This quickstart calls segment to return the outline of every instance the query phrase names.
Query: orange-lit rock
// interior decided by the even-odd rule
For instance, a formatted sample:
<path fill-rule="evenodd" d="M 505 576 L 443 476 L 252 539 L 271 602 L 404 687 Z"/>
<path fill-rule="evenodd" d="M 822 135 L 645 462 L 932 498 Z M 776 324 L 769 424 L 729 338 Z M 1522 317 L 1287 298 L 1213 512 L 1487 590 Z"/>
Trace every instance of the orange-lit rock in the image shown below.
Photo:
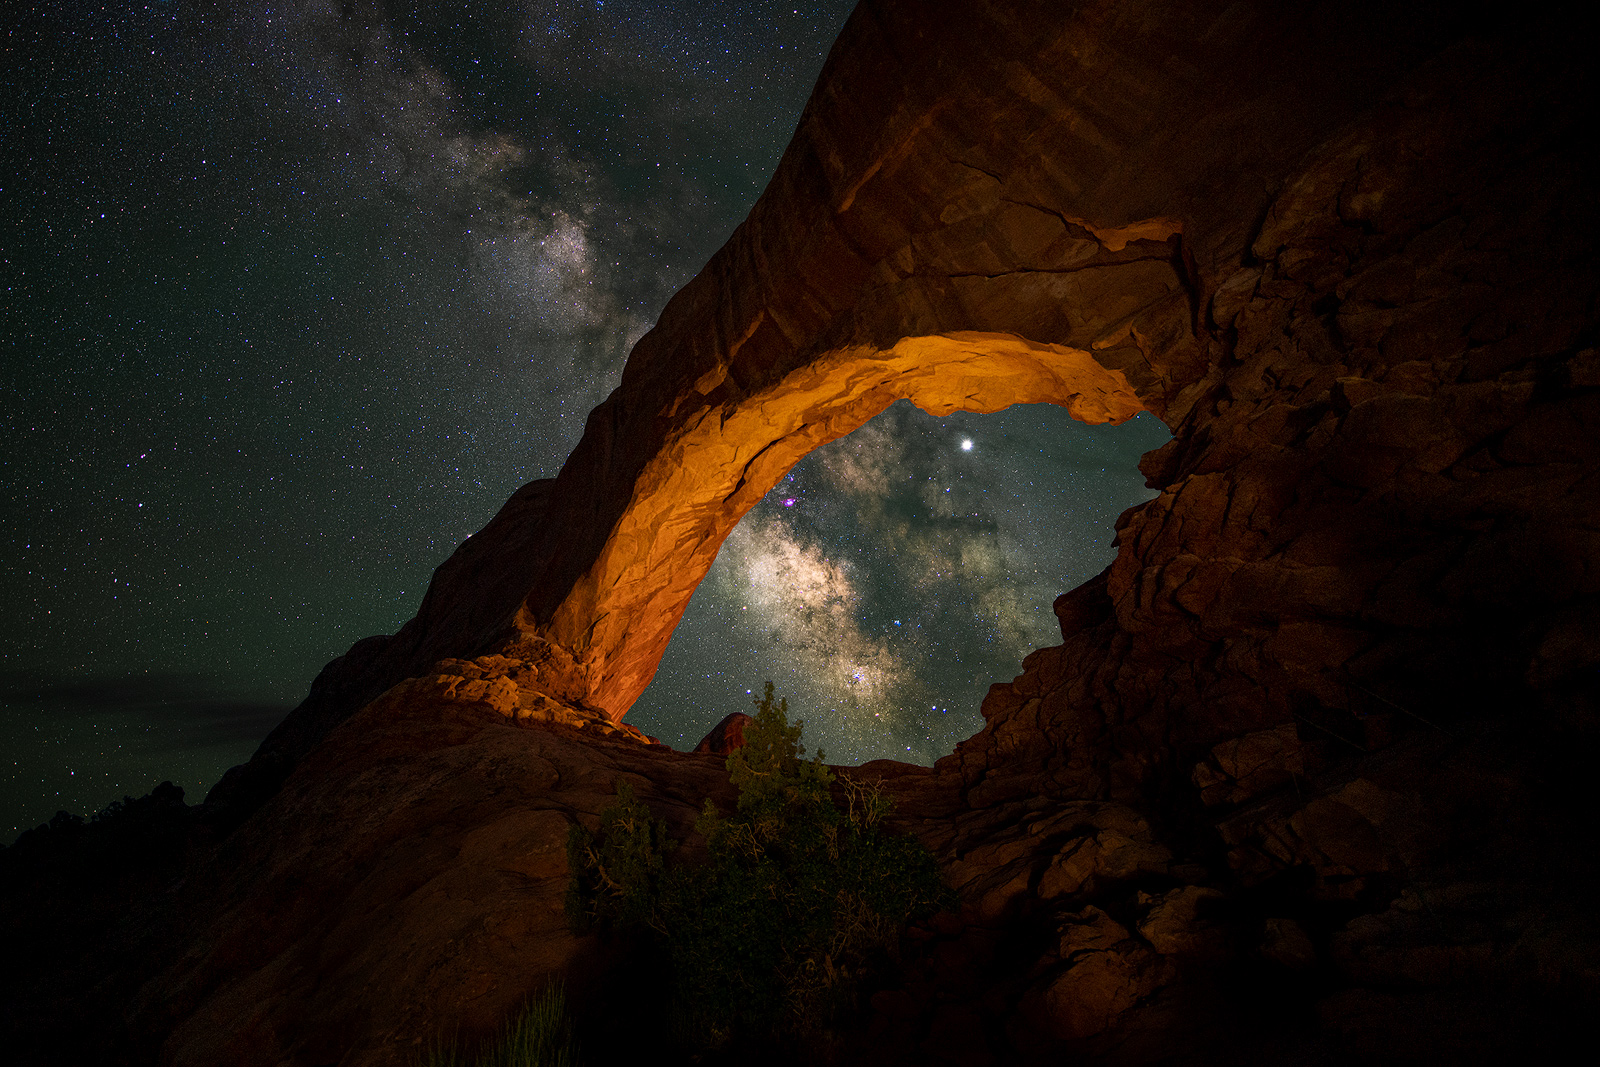
<path fill-rule="evenodd" d="M 1008 8 L 880 6 L 852 21 L 770 187 L 726 248 L 671 302 L 558 477 L 528 485 L 440 568 L 417 617 L 395 636 L 361 643 L 320 677 L 309 699 L 217 795 L 252 804 L 334 721 L 443 657 L 505 656 L 521 689 L 619 721 L 649 679 L 690 595 L 738 518 L 799 458 L 904 397 L 935 413 L 1052 400 L 1090 422 L 1155 411 L 1177 436 L 1144 464 L 1159 499 L 1123 517 L 1117 563 L 1062 620 L 1069 639 L 990 705 L 990 726 L 958 756 L 975 795 L 1001 797 L 1044 774 L 1069 795 L 1138 796 L 1174 752 L 1146 740 L 1169 732 L 1190 763 L 1244 733 L 1276 738 L 1303 706 L 1339 718 L 1364 699 L 1414 703 L 1445 686 L 1466 696 L 1530 679 L 1543 692 L 1567 694 L 1600 652 L 1582 619 L 1597 593 L 1593 580 L 1597 405 L 1586 389 L 1594 274 L 1582 170 L 1538 151 L 1577 128 L 1564 106 L 1573 71 L 1527 47 L 1478 44 L 1466 23 L 1376 6 L 1307 35 L 1266 9 L 1233 23 L 1200 7 Z M 1498 146 L 1531 114 L 1544 123 L 1513 151 Z"/>
<path fill-rule="evenodd" d="M 1490 818 L 1466 782 L 1505 780 L 1514 749 L 1481 723 L 1514 708 L 1530 732 L 1569 730 L 1592 746 L 1600 602 L 1600 395 L 1595 392 L 1597 206 L 1579 111 L 1588 65 L 1556 23 L 1531 23 L 1504 40 L 1468 20 L 1402 5 L 1354 7 L 1331 20 L 1272 6 L 877 3 L 853 17 L 771 186 L 729 243 L 668 306 L 557 478 L 528 485 L 439 569 L 416 620 L 330 664 L 305 703 L 215 798 L 247 813 L 343 718 L 401 682 L 389 697 L 540 719 L 605 736 L 648 682 L 690 595 L 739 517 L 801 457 L 904 397 L 935 413 L 1048 400 L 1101 423 L 1154 411 L 1175 437 L 1141 464 L 1158 498 L 1123 515 L 1112 567 L 1056 604 L 1064 643 L 1034 653 L 984 702 L 985 728 L 929 773 L 875 771 L 962 893 L 962 911 L 939 930 L 885 1033 L 934 1025 L 918 1004 L 955 1004 L 980 985 L 991 1000 L 962 1007 L 1029 1042 L 1080 1041 L 1163 1011 L 1175 970 L 1253 943 L 1252 959 L 1309 967 L 1320 951 L 1299 921 L 1376 906 L 1375 918 L 1319 931 L 1352 981 L 1477 981 L 1490 974 L 1566 973 L 1554 939 L 1465 903 L 1461 912 L 1540 961 L 1438 941 L 1382 899 L 1399 882 L 1468 878 L 1441 866 L 1485 819 L 1504 854 L 1556 845 Z M 1294 883 L 1296 913 L 1241 918 L 1227 937 L 1203 913 L 1222 882 L 1245 891 Z M 1508 894 L 1561 913 L 1560 888 L 1519 882 Z M 1503 803 L 1529 813 L 1541 802 L 1509 785 Z M 291 980 L 264 961 L 259 994 Z M 337 735 L 351 746 L 382 700 Z M 212 1014 L 219 1021 L 240 1007 L 220 991 Z"/>
<path fill-rule="evenodd" d="M 1042 1026 L 1059 1039 L 1070 1040 L 1090 1037 L 1108 1029 L 1122 1013 L 1172 979 L 1170 966 L 1130 936 L 1130 932 L 1099 908 L 1091 906 L 1068 916 L 1061 928 L 1058 952 L 1063 966 L 1023 1000 L 1022 1017 Z"/>
<path fill-rule="evenodd" d="M 443 1017 L 467 1036 L 492 1033 L 528 994 L 553 975 L 563 976 L 578 999 L 597 996 L 617 948 L 571 932 L 564 910 L 567 829 L 575 820 L 594 827 L 620 781 L 630 782 L 679 837 L 687 836 L 706 795 L 732 803 L 722 761 L 641 743 L 603 718 L 511 716 L 484 700 L 461 699 L 473 684 L 436 675 L 400 684 L 342 725 L 297 770 L 264 810 L 230 837 L 226 848 L 192 870 L 180 892 L 201 920 L 191 947 L 171 961 L 143 1005 L 145 1034 L 160 1034 L 162 1062 L 176 1065 L 277 1064 L 288 1054 L 304 1062 L 411 1064 L 419 1039 L 432 1041 Z M 468 674 L 472 665 L 446 664 Z"/>
<path fill-rule="evenodd" d="M 744 745 L 744 729 L 753 720 L 751 716 L 741 712 L 734 712 L 725 717 L 705 735 L 692 751 L 698 754 L 711 754 L 725 756 Z"/>
<path fill-rule="evenodd" d="M 413 707 L 442 701 L 480 705 L 521 724 L 553 723 L 610 736 L 625 737 L 651 744 L 657 743 L 629 724 L 613 721 L 609 716 L 581 705 L 566 704 L 535 687 L 537 674 L 521 661 L 491 654 L 472 661 L 449 658 L 435 662 L 432 673 L 400 683 L 377 700 L 375 706 L 390 707 L 403 703 Z"/>
<path fill-rule="evenodd" d="M 1101 423 L 1151 410 L 1175 435 L 1140 465 L 1159 497 L 1121 517 L 1114 564 L 1056 602 L 1063 643 L 1033 652 L 984 702 L 985 728 L 930 770 L 880 764 L 856 770 L 898 800 L 894 824 L 922 836 L 961 895 L 961 908 L 929 922 L 853 1048 L 861 1062 L 895 1063 L 960 1046 L 971 1063 L 1056 1058 L 1245 1062 L 1540 1058 L 1596 997 L 1592 827 L 1584 820 L 1600 715 L 1600 264 L 1588 39 L 1553 13 L 1458 6 L 977 2 L 873 0 L 849 21 L 778 172 L 743 227 L 664 311 L 557 478 L 528 485 L 439 568 L 417 617 L 394 636 L 361 641 L 320 675 L 308 700 L 216 789 L 182 883 L 118 936 L 143 991 L 107 1004 L 172 1063 L 401 1063 L 447 1019 L 483 1029 L 551 975 L 614 1014 L 618 995 L 594 992 L 606 955 L 561 931 L 564 825 L 594 817 L 622 778 L 679 829 L 724 781 L 720 760 L 643 744 L 621 724 L 728 530 L 794 461 L 903 397 L 938 412 L 1048 400 Z M 1226 954 L 1263 986 L 1312 968 L 1284 1019 L 1193 968 Z"/>
<path fill-rule="evenodd" d="M 1158 952 L 1164 955 L 1187 957 L 1219 958 L 1226 952 L 1222 931 L 1206 919 L 1205 910 L 1207 906 L 1223 899 L 1224 895 L 1217 890 L 1198 886 L 1184 886 L 1155 898 L 1140 893 L 1139 903 L 1150 908 L 1138 925 L 1138 933 Z"/>
<path fill-rule="evenodd" d="M 1294 723 L 1287 723 L 1269 730 L 1258 731 L 1225 741 L 1214 747 L 1209 760 L 1196 764 L 1190 780 L 1200 789 L 1203 802 L 1209 805 L 1240 802 L 1268 789 L 1282 785 L 1295 775 L 1304 773 L 1304 763 L 1297 729 Z"/>

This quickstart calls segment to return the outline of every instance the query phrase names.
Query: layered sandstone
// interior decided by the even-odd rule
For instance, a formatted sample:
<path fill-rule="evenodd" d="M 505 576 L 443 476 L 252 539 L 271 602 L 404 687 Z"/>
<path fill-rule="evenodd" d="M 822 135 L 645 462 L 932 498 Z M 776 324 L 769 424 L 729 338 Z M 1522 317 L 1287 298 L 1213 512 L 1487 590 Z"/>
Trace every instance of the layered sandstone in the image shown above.
<path fill-rule="evenodd" d="M 745 225 L 669 306 L 629 359 L 620 389 L 591 415 L 585 436 L 556 479 L 529 484 L 440 568 L 417 617 L 394 637 L 363 642 L 323 674 L 304 706 L 264 745 L 253 772 L 267 787 L 335 721 L 441 657 L 502 654 L 522 661 L 550 696 L 622 717 L 649 679 L 690 595 L 738 518 L 806 451 L 850 431 L 899 398 L 933 411 L 986 411 L 1025 401 L 1062 403 L 1085 421 L 1116 421 L 1148 409 L 1179 426 L 1202 395 L 1212 356 L 1199 305 L 1246 257 L 1259 220 L 1302 156 L 1451 37 L 1452 28 L 1420 13 L 1368 11 L 1319 24 L 1312 35 L 1263 9 L 1106 7 L 1067 17 L 1053 4 L 865 4 L 842 36 L 781 166 Z M 237 775 L 218 798 L 252 792 Z"/>
<path fill-rule="evenodd" d="M 679 828 L 724 784 L 719 759 L 652 746 L 622 723 L 724 535 L 795 460 L 903 397 L 935 412 L 1051 400 L 1094 422 L 1154 411 L 1175 437 L 1141 466 L 1160 497 L 1122 517 L 1115 564 L 1055 604 L 1064 637 L 990 692 L 984 729 L 932 769 L 869 764 L 961 894 L 961 909 L 913 932 L 904 972 L 877 995 L 854 1048 L 863 1062 L 1260 1061 L 1527 1052 L 1597 1001 L 1599 938 L 1583 890 L 1595 876 L 1582 782 L 1600 709 L 1600 294 L 1587 59 L 1557 18 L 1377 4 L 1318 11 L 1253 4 L 882 2 L 852 16 L 773 182 L 739 232 L 662 314 L 558 478 L 528 485 L 439 569 L 419 615 L 396 636 L 363 641 L 321 675 L 306 703 L 217 792 L 207 814 L 217 834 L 185 869 L 183 920 L 128 1016 L 170 1063 L 398 1063 L 447 1019 L 486 1028 L 549 976 L 567 975 L 590 1008 L 609 958 L 559 922 L 565 826 L 593 819 L 621 778 Z"/>

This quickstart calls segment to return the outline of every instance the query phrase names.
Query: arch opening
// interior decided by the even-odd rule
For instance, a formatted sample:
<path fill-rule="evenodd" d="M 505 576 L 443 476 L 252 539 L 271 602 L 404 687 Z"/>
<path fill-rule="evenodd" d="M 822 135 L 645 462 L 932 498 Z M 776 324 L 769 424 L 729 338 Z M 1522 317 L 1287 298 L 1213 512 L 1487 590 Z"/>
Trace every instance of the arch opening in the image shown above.
<path fill-rule="evenodd" d="M 678 749 L 689 748 L 729 711 L 747 710 L 754 691 L 770 677 L 805 724 L 807 746 L 825 751 L 830 762 L 852 765 L 881 757 L 928 765 L 981 728 L 980 704 L 991 682 L 1010 680 L 1029 651 L 1060 641 L 1052 601 L 1109 565 L 1116 517 L 1153 496 L 1135 467 L 1141 455 L 1171 439 L 1164 425 L 1147 413 L 1120 425 L 1085 425 L 1054 404 L 1017 405 L 996 413 L 931 416 L 901 400 L 847 436 L 813 450 L 749 511 L 730 534 L 683 616 L 651 684 L 629 712 L 628 722 Z"/>
<path fill-rule="evenodd" d="M 513 623 L 518 635 L 502 646 L 508 655 L 565 661 L 568 692 L 619 721 L 647 687 L 692 596 L 736 524 L 810 452 L 855 430 L 900 399 L 939 419 L 959 412 L 992 413 L 1020 404 L 1049 403 L 1085 424 L 1123 423 L 1147 407 L 1122 371 L 1103 364 L 1095 353 L 1061 345 L 1036 343 L 1013 334 L 965 332 L 902 339 L 891 347 L 847 346 L 825 352 L 762 383 L 740 383 L 722 362 L 663 411 L 665 427 L 630 480 L 629 498 L 584 570 L 547 614 L 526 600 Z"/>

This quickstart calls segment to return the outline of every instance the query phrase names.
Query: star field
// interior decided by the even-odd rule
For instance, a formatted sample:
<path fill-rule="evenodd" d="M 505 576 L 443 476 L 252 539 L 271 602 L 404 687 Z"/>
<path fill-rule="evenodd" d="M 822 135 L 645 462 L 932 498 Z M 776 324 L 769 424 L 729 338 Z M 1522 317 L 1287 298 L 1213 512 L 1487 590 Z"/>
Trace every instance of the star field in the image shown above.
<path fill-rule="evenodd" d="M 1111 561 L 1115 521 L 1122 510 L 1151 498 L 1135 468 L 1139 455 L 1168 441 L 1167 428 L 1147 414 L 1119 427 L 1086 427 L 1050 405 L 1021 405 L 993 415 L 928 416 L 903 401 L 848 436 L 813 452 L 749 513 L 728 539 L 681 622 L 652 686 L 634 707 L 628 719 L 676 747 L 688 747 L 729 710 L 742 710 L 769 677 L 807 723 L 806 740 L 836 762 L 853 764 L 881 757 L 928 764 L 983 725 L 978 710 L 989 684 L 1014 677 L 1028 651 L 1061 642 L 1051 605 L 1056 596 L 1094 576 Z"/>
<path fill-rule="evenodd" d="M 520 484 L 558 471 L 591 408 L 615 386 L 628 349 L 741 220 L 771 175 L 850 4 L 601 0 L 508 4 L 323 3 L 33 5 L 0 38 L 0 591 L 0 834 L 7 840 L 61 808 L 84 813 L 172 778 L 196 800 L 302 697 L 319 667 L 364 635 L 391 632 L 414 613 L 432 570 Z M 632 720 L 673 744 L 690 743 L 771 676 L 832 758 L 933 758 L 976 727 L 976 698 L 1051 634 L 1050 599 L 1109 561 L 1109 521 L 1144 495 L 1132 464 L 1166 432 L 1149 418 L 1120 429 L 1079 427 L 1052 410 L 939 420 L 897 408 L 807 460 L 750 516 L 729 542 Z"/>

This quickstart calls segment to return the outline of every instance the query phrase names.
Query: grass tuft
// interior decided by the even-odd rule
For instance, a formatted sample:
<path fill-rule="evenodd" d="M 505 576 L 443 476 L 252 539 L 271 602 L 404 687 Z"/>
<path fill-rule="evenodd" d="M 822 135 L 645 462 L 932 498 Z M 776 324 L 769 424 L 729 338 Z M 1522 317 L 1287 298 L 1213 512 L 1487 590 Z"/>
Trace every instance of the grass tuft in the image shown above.
<path fill-rule="evenodd" d="M 455 1041 L 442 1042 L 424 1056 L 419 1067 L 579 1067 L 579 1051 L 566 1005 L 564 987 L 556 983 L 528 1002 L 500 1035 L 474 1056 L 468 1056 Z"/>

